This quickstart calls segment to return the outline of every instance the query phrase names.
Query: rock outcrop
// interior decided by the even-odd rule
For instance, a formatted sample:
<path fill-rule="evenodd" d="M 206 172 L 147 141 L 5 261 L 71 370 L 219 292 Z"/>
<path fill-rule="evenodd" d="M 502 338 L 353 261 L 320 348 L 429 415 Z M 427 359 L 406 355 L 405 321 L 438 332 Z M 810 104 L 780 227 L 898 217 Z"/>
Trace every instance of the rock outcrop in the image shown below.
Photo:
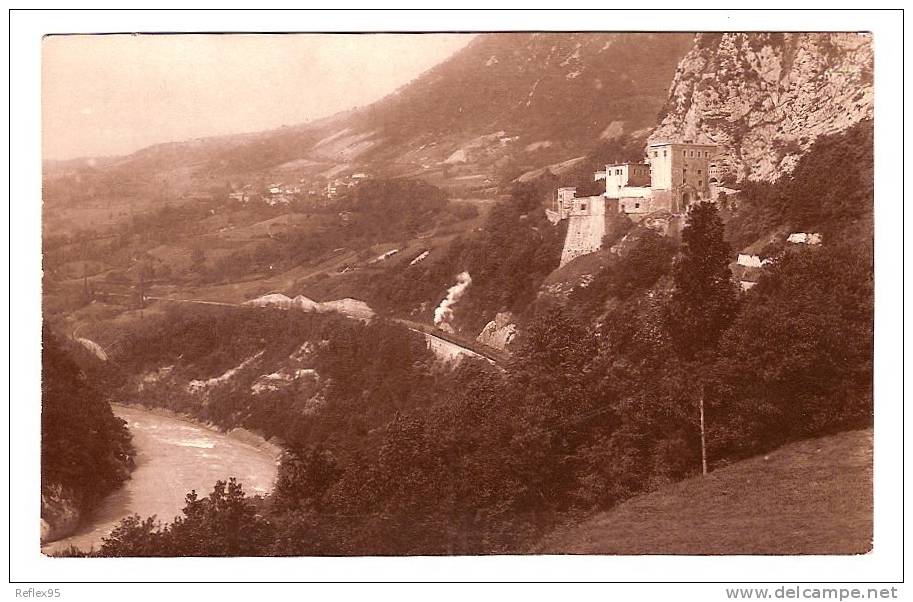
<path fill-rule="evenodd" d="M 319 304 L 318 311 L 323 312 L 337 312 L 351 318 L 366 320 L 371 319 L 375 314 L 373 310 L 364 302 L 360 300 L 349 298 L 323 302 Z"/>
<path fill-rule="evenodd" d="M 245 302 L 243 305 L 247 305 L 261 307 L 272 307 L 282 309 L 290 309 L 293 305 L 293 300 L 285 295 L 280 293 L 270 293 Z"/>
<path fill-rule="evenodd" d="M 375 313 L 365 302 L 355 299 L 347 298 L 322 302 L 316 302 L 302 295 L 291 298 L 279 293 L 271 293 L 242 303 L 247 306 L 268 307 L 283 309 L 294 309 L 306 312 L 316 312 L 321 313 L 336 312 L 351 318 L 366 320 L 374 317 Z"/>
<path fill-rule="evenodd" d="M 863 33 L 703 33 L 696 36 L 694 48 L 680 61 L 659 125 L 650 136 L 651 142 L 675 139 L 718 144 L 728 157 L 728 170 L 736 180 L 750 179 L 771 181 L 792 170 L 801 155 L 822 135 L 839 132 L 862 120 L 873 116 L 873 52 L 871 35 Z"/>
<path fill-rule="evenodd" d="M 97 343 L 89 339 L 78 337 L 75 340 L 94 355 L 98 359 L 102 361 L 108 361 L 108 356 L 104 349 Z"/>
<path fill-rule="evenodd" d="M 505 350 L 515 336 L 517 332 L 516 326 L 513 322 L 513 315 L 509 312 L 500 312 L 496 314 L 495 318 L 486 325 L 478 336 L 477 341 L 489 347 L 501 350 Z"/>
<path fill-rule="evenodd" d="M 40 539 L 42 543 L 58 540 L 71 534 L 78 527 L 81 515 L 74 491 L 68 491 L 60 485 L 53 485 L 42 491 L 41 500 L 41 510 Z"/>

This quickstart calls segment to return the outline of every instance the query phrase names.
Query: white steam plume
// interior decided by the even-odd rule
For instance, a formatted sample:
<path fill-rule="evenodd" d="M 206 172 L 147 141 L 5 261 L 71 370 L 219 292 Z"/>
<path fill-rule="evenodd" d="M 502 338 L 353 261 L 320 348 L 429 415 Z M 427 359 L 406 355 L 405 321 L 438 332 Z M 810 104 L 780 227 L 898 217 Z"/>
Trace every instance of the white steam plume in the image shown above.
<path fill-rule="evenodd" d="M 453 316 L 452 306 L 457 303 L 472 282 L 472 280 L 469 273 L 464 271 L 457 276 L 457 282 L 448 289 L 446 297 L 434 311 L 434 323 L 438 326 L 451 320 Z"/>

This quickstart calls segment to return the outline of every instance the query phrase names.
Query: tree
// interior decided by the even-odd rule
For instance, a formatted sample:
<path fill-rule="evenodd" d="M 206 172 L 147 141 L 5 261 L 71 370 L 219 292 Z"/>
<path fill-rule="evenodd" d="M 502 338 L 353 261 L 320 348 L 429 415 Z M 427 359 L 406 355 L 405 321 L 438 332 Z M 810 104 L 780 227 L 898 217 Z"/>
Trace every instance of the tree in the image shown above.
<path fill-rule="evenodd" d="M 510 442 L 508 458 L 504 460 L 511 468 L 512 477 L 518 480 L 515 507 L 519 512 L 539 512 L 566 506 L 566 492 L 576 485 L 570 458 L 574 447 L 587 437 L 588 429 L 610 409 L 601 397 L 592 394 L 593 374 L 590 365 L 597 350 L 596 339 L 590 330 L 560 307 L 548 311 L 528 327 L 519 349 L 512 360 L 505 399 L 511 406 L 511 420 L 516 426 L 516 433 Z"/>
<path fill-rule="evenodd" d="M 810 248 L 799 245 L 779 258 L 747 296 L 736 320 L 722 338 L 717 371 L 721 380 L 711 416 L 716 427 L 712 433 L 714 448 L 734 457 L 786 441 L 844 429 L 870 426 L 872 415 L 873 284 L 869 251 L 851 245 Z"/>
<path fill-rule="evenodd" d="M 561 413 L 573 412 L 575 403 L 587 397 L 584 391 L 585 369 L 596 352 L 596 343 L 592 332 L 562 308 L 555 308 L 548 311 L 530 324 L 512 362 L 510 375 L 515 391 L 522 391 L 528 404 L 535 399 L 541 400 L 541 407 L 550 407 Z"/>
<path fill-rule="evenodd" d="M 259 514 L 250 499 L 246 498 L 241 485 L 233 477 L 227 481 L 217 481 L 211 494 L 205 498 L 199 498 L 194 490 L 187 494 L 183 516 L 175 518 L 172 523 L 162 526 L 152 517 L 142 520 L 137 514 L 123 519 L 116 529 L 105 539 L 99 554 L 105 556 L 249 556 L 262 555 L 274 539 L 274 533 L 271 524 Z"/>
<path fill-rule="evenodd" d="M 184 516 L 176 519 L 169 528 L 169 534 L 173 541 L 175 556 L 250 556 L 260 554 L 272 539 L 269 523 L 259 515 L 244 493 L 241 484 L 232 478 L 227 482 L 218 480 L 208 498 L 198 498 L 194 491 L 186 496 L 186 505 L 183 511 Z"/>
<path fill-rule="evenodd" d="M 331 452 L 315 446 L 311 446 L 297 453 L 293 452 L 288 453 L 281 463 L 274 492 L 275 503 L 277 507 L 286 510 L 294 510 L 305 506 L 310 509 L 319 509 L 321 505 L 321 498 L 326 491 L 342 474 Z"/>
<path fill-rule="evenodd" d="M 134 514 L 123 519 L 109 535 L 103 538 L 103 543 L 98 555 L 105 557 L 145 557 L 168 556 L 170 551 L 166 539 L 166 534 L 163 529 L 161 523 L 157 522 L 155 516 L 149 517 L 144 520 L 138 515 Z"/>
<path fill-rule="evenodd" d="M 723 331 L 731 322 L 737 310 L 737 290 L 728 266 L 732 252 L 724 237 L 724 228 L 715 205 L 711 203 L 698 203 L 689 210 L 688 221 L 682 232 L 682 250 L 673 270 L 674 288 L 667 317 L 670 331 L 677 352 L 684 360 L 693 360 L 715 348 Z"/>
<path fill-rule="evenodd" d="M 673 348 L 679 360 L 677 364 L 668 366 L 663 379 L 672 385 L 673 396 L 682 399 L 672 406 L 684 412 L 680 422 L 684 428 L 682 443 L 686 446 L 685 439 L 693 427 L 685 426 L 694 421 L 690 417 L 697 413 L 700 417 L 700 442 L 704 467 L 706 473 L 706 435 L 704 423 L 706 385 L 712 375 L 709 371 L 723 332 L 731 323 L 737 311 L 738 306 L 736 285 L 728 266 L 731 255 L 731 248 L 724 238 L 724 227 L 714 204 L 703 201 L 690 209 L 687 223 L 682 233 L 682 246 L 681 253 L 673 269 L 674 286 L 667 310 L 666 321 Z M 692 402 L 696 411 L 691 412 Z"/>

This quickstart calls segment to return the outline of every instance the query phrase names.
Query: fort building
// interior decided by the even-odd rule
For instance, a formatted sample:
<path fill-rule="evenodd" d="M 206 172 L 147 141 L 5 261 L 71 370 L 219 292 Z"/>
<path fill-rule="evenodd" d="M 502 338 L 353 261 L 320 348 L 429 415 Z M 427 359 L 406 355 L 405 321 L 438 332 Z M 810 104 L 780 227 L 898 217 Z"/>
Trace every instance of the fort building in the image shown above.
<path fill-rule="evenodd" d="M 604 202 L 588 196 L 586 202 L 575 198 L 576 189 L 572 187 L 558 188 L 555 206 L 548 217 L 553 221 L 567 219 L 572 213 L 591 212 L 594 204 L 615 201 L 613 209 L 636 218 L 642 215 L 659 211 L 667 211 L 674 214 L 686 213 L 690 205 L 697 202 L 712 200 L 711 184 L 717 185 L 720 175 L 720 160 L 717 156 L 718 146 L 710 144 L 696 144 L 685 142 L 662 142 L 649 145 L 646 149 L 646 162 L 641 163 L 629 162 L 607 164 L 604 171 L 594 173 L 594 181 L 605 180 Z"/>
<path fill-rule="evenodd" d="M 572 217 L 577 217 L 597 215 L 604 215 L 606 211 L 605 195 L 599 195 L 584 197 L 576 197 L 576 187 L 563 187 L 558 189 L 553 207 L 546 210 L 549 220 L 553 223 Z"/>
<path fill-rule="evenodd" d="M 646 162 L 628 162 L 607 164 L 604 171 L 594 173 L 594 181 L 605 180 L 605 190 L 601 195 L 577 198 L 575 187 L 562 187 L 557 190 L 554 206 L 546 211 L 548 219 L 555 224 L 562 220 L 570 220 L 561 261 L 562 266 L 577 256 L 594 252 L 599 249 L 606 230 L 604 220 L 613 213 L 622 213 L 637 221 L 654 212 L 665 212 L 675 215 L 684 214 L 693 203 L 715 200 L 710 184 L 717 186 L 724 158 L 718 157 L 718 146 L 710 144 L 696 144 L 688 142 L 657 142 L 646 147 Z M 711 165 L 716 182 L 711 182 Z"/>
<path fill-rule="evenodd" d="M 684 143 L 656 143 L 647 146 L 647 158 L 650 164 L 651 185 L 655 210 L 665 209 L 673 213 L 684 213 L 692 203 L 710 200 L 710 167 L 711 159 L 717 152 L 716 145 Z"/>
<path fill-rule="evenodd" d="M 556 203 L 553 209 L 556 217 L 556 221 L 566 219 L 570 216 L 570 211 L 573 206 L 576 195 L 576 187 L 562 187 L 557 190 L 556 199 Z"/>
<path fill-rule="evenodd" d="M 650 165 L 646 163 L 617 163 L 606 165 L 605 171 L 594 173 L 594 181 L 605 180 L 606 184 L 605 197 L 610 198 L 619 198 L 622 190 L 629 187 L 642 187 L 651 186 Z"/>

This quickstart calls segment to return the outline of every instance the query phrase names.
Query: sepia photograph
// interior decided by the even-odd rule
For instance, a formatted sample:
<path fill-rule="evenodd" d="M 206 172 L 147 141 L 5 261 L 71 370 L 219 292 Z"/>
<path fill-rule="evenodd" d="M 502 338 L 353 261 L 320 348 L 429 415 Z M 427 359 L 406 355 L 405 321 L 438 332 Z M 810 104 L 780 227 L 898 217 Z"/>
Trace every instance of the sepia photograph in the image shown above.
<path fill-rule="evenodd" d="M 40 450 L 40 517 L 31 546 L 51 566 L 78 567 L 108 558 L 568 557 L 694 557 L 837 556 L 849 561 L 877 552 L 873 451 L 875 444 L 875 122 L 877 34 L 867 30 L 763 29 L 613 30 L 610 17 L 591 31 L 528 30 L 288 31 L 48 31 L 40 39 L 40 333 L 40 432 L 28 436 Z M 877 407 L 903 404 L 900 390 Z"/>

